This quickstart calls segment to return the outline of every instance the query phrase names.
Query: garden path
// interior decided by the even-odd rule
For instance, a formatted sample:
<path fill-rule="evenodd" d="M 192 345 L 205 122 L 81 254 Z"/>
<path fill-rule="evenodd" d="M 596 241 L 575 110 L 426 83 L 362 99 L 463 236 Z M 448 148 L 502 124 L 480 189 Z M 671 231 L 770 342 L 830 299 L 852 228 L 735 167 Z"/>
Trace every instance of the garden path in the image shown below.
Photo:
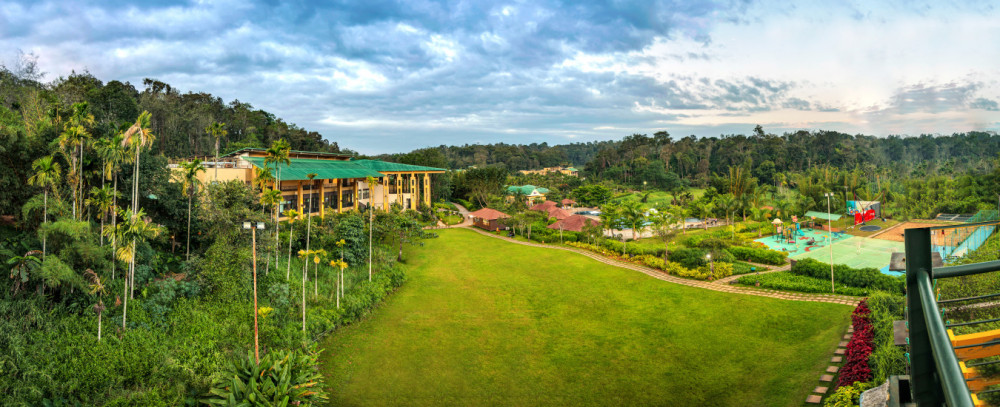
<path fill-rule="evenodd" d="M 714 282 L 718 284 L 729 284 L 734 281 L 741 277 L 750 274 L 749 273 L 745 274 L 741 274 L 729 276 L 715 281 Z M 773 269 L 756 273 L 757 274 L 764 274 L 782 271 L 788 271 L 790 268 L 790 263 L 786 262 L 784 265 Z M 773 266 L 747 262 L 749 264 L 756 267 L 763 268 L 768 268 Z"/>
<path fill-rule="evenodd" d="M 462 217 L 464 221 L 460 224 L 454 225 L 455 227 L 464 226 L 471 226 L 473 223 L 471 219 L 468 215 L 471 214 L 469 210 L 463 206 L 459 204 L 454 202 L 449 202 L 454 205 Z"/>
<path fill-rule="evenodd" d="M 716 291 L 738 294 L 753 295 L 795 301 L 806 301 L 830 303 L 857 306 L 859 298 L 850 296 L 826 294 L 811 294 L 787 292 L 734 286 L 729 284 L 719 284 L 712 282 L 686 279 L 670 275 L 654 269 L 630 263 L 613 260 L 585 250 L 571 247 L 557 246 L 520 241 L 503 236 L 493 234 L 473 227 L 472 230 L 483 235 L 505 240 L 509 242 L 529 246 L 568 251 L 589 257 L 602 263 L 643 273 L 660 280 L 677 284 Z"/>

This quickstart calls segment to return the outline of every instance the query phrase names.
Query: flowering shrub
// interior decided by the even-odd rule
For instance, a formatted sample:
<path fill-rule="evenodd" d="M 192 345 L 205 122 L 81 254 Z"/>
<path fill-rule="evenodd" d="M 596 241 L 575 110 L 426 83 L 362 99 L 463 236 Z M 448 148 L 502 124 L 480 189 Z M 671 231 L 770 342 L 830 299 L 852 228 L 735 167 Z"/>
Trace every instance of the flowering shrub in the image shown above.
<path fill-rule="evenodd" d="M 852 314 L 852 324 L 854 328 L 853 336 L 847 347 L 846 354 L 846 362 L 840 371 L 838 386 L 849 386 L 857 382 L 866 382 L 872 380 L 872 373 L 868 363 L 868 359 L 873 350 L 873 335 L 869 309 L 866 300 L 862 300 Z"/>

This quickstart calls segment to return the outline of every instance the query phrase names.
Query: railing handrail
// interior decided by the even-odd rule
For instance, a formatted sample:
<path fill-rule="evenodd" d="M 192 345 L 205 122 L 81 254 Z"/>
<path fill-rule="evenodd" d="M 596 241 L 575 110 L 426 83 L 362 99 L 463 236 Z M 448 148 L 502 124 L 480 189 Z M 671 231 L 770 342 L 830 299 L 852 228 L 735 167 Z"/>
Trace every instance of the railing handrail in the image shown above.
<path fill-rule="evenodd" d="M 974 407 L 971 395 L 966 383 L 953 348 L 948 336 L 946 328 L 940 316 L 940 311 L 935 300 L 934 291 L 929 273 L 924 272 L 917 275 L 917 285 L 930 340 L 931 350 L 947 403 L 951 407 Z"/>
<path fill-rule="evenodd" d="M 958 277 L 997 271 L 1000 271 L 1000 260 L 992 261 L 968 264 L 952 266 L 934 268 L 932 272 L 933 276 L 932 277 L 936 279 Z"/>
<path fill-rule="evenodd" d="M 1000 225 L 1000 220 L 993 220 L 989 221 L 986 221 L 971 223 L 954 224 L 950 225 L 934 226 L 927 227 L 931 230 L 937 230 L 950 229 L 964 227 L 986 226 L 991 225 Z"/>

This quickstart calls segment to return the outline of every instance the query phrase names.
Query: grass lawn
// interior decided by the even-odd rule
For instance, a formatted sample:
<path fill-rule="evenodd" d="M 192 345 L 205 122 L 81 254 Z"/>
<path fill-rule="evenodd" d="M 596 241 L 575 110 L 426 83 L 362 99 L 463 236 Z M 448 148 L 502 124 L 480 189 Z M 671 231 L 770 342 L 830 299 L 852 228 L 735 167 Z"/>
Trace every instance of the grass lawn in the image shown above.
<path fill-rule="evenodd" d="M 459 224 L 463 222 L 463 217 L 460 215 L 446 215 L 440 217 L 441 221 L 447 225 L 454 225 Z"/>
<path fill-rule="evenodd" d="M 441 230 L 437 239 L 426 240 L 422 246 L 407 248 L 408 282 L 366 320 L 340 330 L 323 341 L 322 365 L 332 405 L 649 405 L 750 405 L 799 406 L 815 385 L 849 320 L 850 306 L 790 301 L 715 292 L 667 283 L 636 272 L 605 265 L 585 257 L 561 251 L 516 245 L 466 230 Z"/>
<path fill-rule="evenodd" d="M 645 192 L 634 192 L 628 195 L 612 200 L 617 203 L 621 203 L 631 201 L 641 201 L 644 194 L 648 192 L 650 194 L 643 206 L 646 208 L 654 207 L 660 203 L 669 204 L 674 197 L 665 191 L 655 190 L 649 190 Z M 692 194 L 693 199 L 697 199 L 704 195 L 705 189 L 691 188 L 687 190 Z"/>

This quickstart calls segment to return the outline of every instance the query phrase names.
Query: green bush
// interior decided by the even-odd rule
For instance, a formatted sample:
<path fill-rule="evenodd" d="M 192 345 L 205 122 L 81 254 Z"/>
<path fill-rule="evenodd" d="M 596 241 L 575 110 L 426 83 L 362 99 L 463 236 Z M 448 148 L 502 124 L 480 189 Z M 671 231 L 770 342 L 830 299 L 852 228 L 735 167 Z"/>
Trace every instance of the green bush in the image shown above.
<path fill-rule="evenodd" d="M 731 262 L 733 266 L 733 274 L 736 275 L 747 274 L 753 272 L 761 272 L 769 270 L 767 267 L 759 266 L 753 266 L 745 262 L 739 261 Z M 756 270 L 751 270 L 752 267 Z"/>
<path fill-rule="evenodd" d="M 871 268 L 854 269 L 844 265 L 834 265 L 834 280 L 841 285 L 866 289 L 886 291 L 892 293 L 903 294 L 905 283 L 903 276 L 891 276 L 883 274 L 877 269 Z M 791 269 L 791 273 L 821 279 L 830 279 L 830 265 L 814 259 L 801 259 Z"/>
<path fill-rule="evenodd" d="M 831 293 L 830 281 L 804 276 L 792 274 L 788 272 L 773 272 L 759 275 L 752 274 L 743 276 L 737 279 L 737 283 L 742 285 L 755 286 L 755 283 L 760 283 L 759 287 L 778 290 L 808 293 Z M 838 286 L 835 294 L 840 294 L 854 296 L 865 296 L 874 291 L 874 290 L 843 286 Z"/>
<path fill-rule="evenodd" d="M 631 244 L 625 243 L 625 253 L 631 256 L 639 256 L 646 255 L 662 257 L 665 250 L 665 248 L 659 247 L 655 248 L 651 248 L 637 244 Z M 616 252 L 620 255 L 622 253 L 623 243 L 619 241 L 610 239 L 603 239 L 600 243 L 601 246 L 611 251 Z"/>
<path fill-rule="evenodd" d="M 873 382 L 858 382 L 852 385 L 838 388 L 836 392 L 828 397 L 823 405 L 826 407 L 852 407 L 858 405 L 860 396 L 863 392 L 878 386 Z"/>
<path fill-rule="evenodd" d="M 671 251 L 668 256 L 670 261 L 678 263 L 687 268 L 697 268 L 706 265 L 708 261 L 706 258 L 707 251 L 695 248 L 682 248 Z"/>
<path fill-rule="evenodd" d="M 895 346 L 894 342 L 893 321 L 903 319 L 903 312 L 905 305 L 905 297 L 882 292 L 875 292 L 867 300 L 868 306 L 871 311 L 870 317 L 873 333 L 873 341 L 875 348 L 873 352 L 869 357 L 869 366 L 872 370 L 873 378 L 876 383 L 882 383 L 891 376 L 904 374 L 907 364 L 905 353 L 901 347 Z"/>
<path fill-rule="evenodd" d="M 735 246 L 728 249 L 737 259 L 747 261 L 772 265 L 783 265 L 788 255 L 787 253 L 766 249 L 739 246 Z"/>
<path fill-rule="evenodd" d="M 203 400 L 206 404 L 221 406 L 259 405 L 264 406 L 284 406 L 291 405 L 310 406 L 319 404 L 327 399 L 322 383 L 322 376 L 319 372 L 318 363 L 318 353 L 314 348 L 308 351 L 296 350 L 277 350 L 266 353 L 257 364 L 252 351 L 235 361 L 216 383 L 210 391 L 211 396 Z"/>

